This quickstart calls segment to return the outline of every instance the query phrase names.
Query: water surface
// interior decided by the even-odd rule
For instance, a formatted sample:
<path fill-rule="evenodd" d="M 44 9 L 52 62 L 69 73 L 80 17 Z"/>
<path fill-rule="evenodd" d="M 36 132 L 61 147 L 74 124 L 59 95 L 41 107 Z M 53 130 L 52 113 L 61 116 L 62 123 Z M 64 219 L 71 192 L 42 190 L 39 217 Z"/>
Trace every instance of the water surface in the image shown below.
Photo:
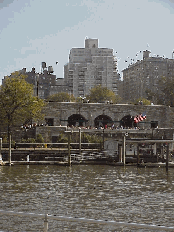
<path fill-rule="evenodd" d="M 147 168 L 125 167 L 127 168 L 120 167 L 96 165 L 75 165 L 71 167 L 67 167 L 52 165 L 47 166 L 41 165 L 31 165 L 29 166 L 13 166 L 9 167 L 5 166 L 0 166 L 0 209 L 20 212 L 43 213 L 66 216 L 91 218 L 95 219 L 110 220 L 170 226 L 174 226 L 174 169 L 171 168 L 167 174 L 165 168 Z M 49 220 L 49 232 L 68 231 L 126 231 L 150 231 L 145 229 L 115 228 L 113 226 L 82 223 L 57 221 Z M 5 231 L 13 231 L 17 232 L 22 231 L 43 231 L 43 220 L 30 218 L 0 215 L 0 230 Z"/>

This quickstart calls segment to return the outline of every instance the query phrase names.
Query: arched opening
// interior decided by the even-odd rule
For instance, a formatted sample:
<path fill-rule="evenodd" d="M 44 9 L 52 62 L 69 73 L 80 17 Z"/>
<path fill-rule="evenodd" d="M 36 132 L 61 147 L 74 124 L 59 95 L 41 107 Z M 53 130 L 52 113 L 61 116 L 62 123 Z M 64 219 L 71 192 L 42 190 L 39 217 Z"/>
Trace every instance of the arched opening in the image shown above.
<path fill-rule="evenodd" d="M 130 115 L 127 115 L 123 117 L 120 122 L 120 126 L 122 126 L 124 128 L 132 128 L 134 125 L 134 117 Z"/>
<path fill-rule="evenodd" d="M 69 127 L 74 126 L 78 126 L 83 127 L 81 126 L 86 126 L 86 122 L 89 120 L 87 120 L 80 114 L 74 114 L 69 117 L 68 118 L 68 126 L 71 126 Z"/>
<path fill-rule="evenodd" d="M 99 128 L 97 127 L 102 127 L 106 128 L 107 126 L 111 126 L 113 124 L 113 120 L 111 119 L 112 118 L 106 115 L 100 115 L 96 117 L 94 121 L 94 122 L 95 127 Z"/>

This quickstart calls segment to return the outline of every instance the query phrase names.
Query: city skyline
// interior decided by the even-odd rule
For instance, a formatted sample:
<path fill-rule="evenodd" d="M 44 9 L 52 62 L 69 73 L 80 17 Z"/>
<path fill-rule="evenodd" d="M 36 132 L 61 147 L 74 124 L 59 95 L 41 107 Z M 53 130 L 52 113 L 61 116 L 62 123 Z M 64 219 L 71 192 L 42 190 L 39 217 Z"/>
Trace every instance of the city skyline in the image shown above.
<path fill-rule="evenodd" d="M 174 33 L 171 26 L 174 18 L 174 0 L 145 0 L 141 1 L 135 0 L 130 1 L 126 0 L 121 1 L 115 0 L 103 0 L 99 1 L 95 0 L 78 0 L 72 3 L 72 1 L 49 1 L 49 5 L 47 1 L 34 0 L 0 0 L 1 39 L 0 48 L 1 52 L 0 75 L 0 82 L 5 75 L 10 75 L 10 73 L 26 67 L 29 72 L 34 66 L 39 73 L 41 69 L 41 62 L 45 61 L 48 65 L 52 65 L 58 79 L 64 77 L 63 69 L 68 60 L 69 53 L 72 48 L 77 48 L 84 47 L 84 41 L 86 37 L 99 39 L 99 47 L 104 48 L 110 48 L 114 50 L 114 55 L 116 55 L 118 60 L 118 72 L 122 75 L 121 71 L 127 67 L 133 60 L 142 59 L 142 51 L 147 49 L 151 51 L 151 56 L 157 55 L 172 58 L 172 53 L 174 49 L 173 38 Z"/>

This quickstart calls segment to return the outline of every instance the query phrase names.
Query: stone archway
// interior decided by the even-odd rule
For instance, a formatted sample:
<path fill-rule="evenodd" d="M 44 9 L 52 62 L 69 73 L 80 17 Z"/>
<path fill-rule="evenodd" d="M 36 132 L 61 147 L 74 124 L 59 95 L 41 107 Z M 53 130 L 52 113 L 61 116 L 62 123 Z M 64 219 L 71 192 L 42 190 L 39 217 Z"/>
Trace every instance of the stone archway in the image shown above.
<path fill-rule="evenodd" d="M 100 115 L 95 118 L 94 123 L 95 127 L 98 127 L 96 128 L 100 127 L 100 126 L 105 128 L 106 126 L 110 126 L 114 123 L 113 122 L 112 118 L 108 116 L 103 114 L 104 115 Z"/>
<path fill-rule="evenodd" d="M 86 126 L 86 122 L 89 121 L 84 118 L 86 117 L 84 117 L 80 114 L 74 114 L 69 117 L 68 118 L 68 126 L 71 126 L 69 127 L 74 126 L 78 126 L 83 127 L 81 126 Z"/>
<path fill-rule="evenodd" d="M 134 117 L 129 114 L 129 115 L 124 116 L 120 121 L 120 126 L 122 126 L 124 128 L 132 128 L 134 125 Z"/>

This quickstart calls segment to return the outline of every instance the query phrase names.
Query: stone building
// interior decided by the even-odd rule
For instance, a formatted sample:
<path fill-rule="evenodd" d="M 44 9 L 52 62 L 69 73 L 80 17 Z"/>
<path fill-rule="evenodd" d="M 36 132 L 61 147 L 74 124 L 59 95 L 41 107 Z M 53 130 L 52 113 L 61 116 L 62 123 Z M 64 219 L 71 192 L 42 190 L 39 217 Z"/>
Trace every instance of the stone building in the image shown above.
<path fill-rule="evenodd" d="M 174 127 L 173 128 L 174 118 L 174 107 L 171 107 L 159 105 L 144 105 L 122 104 L 89 103 L 62 102 L 48 102 L 43 110 L 44 116 L 45 114 L 43 121 L 38 121 L 36 126 L 26 129 L 25 128 L 21 129 L 21 126 L 15 127 L 13 133 L 13 140 L 20 142 L 22 138 L 36 138 L 36 135 L 41 134 L 46 142 L 55 142 L 59 135 L 68 129 L 72 129 L 77 132 L 79 126 L 83 128 L 87 133 L 87 128 L 91 129 L 93 133 L 104 133 L 102 127 L 105 128 L 104 126 L 107 125 L 105 132 L 112 132 L 112 136 L 115 137 L 119 134 L 121 136 L 126 133 L 131 133 L 138 137 L 140 133 L 145 135 L 149 134 L 153 137 L 155 132 L 158 138 L 165 138 L 169 136 L 167 130 L 170 131 L 170 138 L 173 139 Z M 138 123 L 136 129 L 132 123 L 130 126 L 130 120 L 129 116 L 134 117 L 143 113 L 144 111 L 146 114 L 146 119 Z M 3 137 L 6 133 L 2 130 L 0 130 L 0 136 Z M 111 129 L 113 124 L 115 129 Z"/>
<path fill-rule="evenodd" d="M 118 94 L 118 89 L 117 84 L 120 78 L 120 77 L 117 71 L 117 63 L 116 59 L 113 55 L 113 49 L 105 48 L 98 48 L 98 39 L 85 39 L 85 48 L 72 48 L 69 55 L 69 62 L 64 67 L 64 75 L 65 83 L 68 87 L 68 92 L 76 97 L 82 96 L 83 97 L 88 94 L 90 89 L 97 85 L 100 85 L 109 89 Z"/>
<path fill-rule="evenodd" d="M 67 87 L 64 84 L 64 79 L 62 78 L 56 78 L 56 75 L 52 74 L 54 73 L 52 66 L 48 66 L 48 68 L 46 67 L 46 63 L 44 62 L 42 62 L 42 69 L 40 73 L 38 73 L 36 72 L 34 67 L 33 66 L 32 70 L 27 72 L 25 67 L 21 70 L 19 70 L 19 73 L 26 75 L 26 81 L 31 84 L 33 84 L 34 91 L 34 95 L 37 96 L 42 99 L 46 99 L 51 95 L 55 94 L 59 92 L 65 92 L 67 91 Z M 5 77 L 4 78 L 2 81 L 2 85 L 4 83 Z"/>
<path fill-rule="evenodd" d="M 143 60 L 138 60 L 137 62 L 130 65 L 125 69 L 121 72 L 123 72 L 123 99 L 130 102 L 133 101 L 137 100 L 139 98 L 147 98 L 147 93 L 145 91 L 150 90 L 155 93 L 158 93 L 159 89 L 158 80 L 162 77 L 170 78 L 174 78 L 174 60 L 162 57 L 157 56 L 155 57 L 149 57 L 150 51 L 146 50 L 147 51 L 143 51 Z"/>
<path fill-rule="evenodd" d="M 116 136 L 119 131 L 121 131 L 124 133 L 131 131 L 131 133 L 137 134 L 140 132 L 145 133 L 153 133 L 153 128 L 155 129 L 157 134 L 160 133 L 158 129 L 162 130 L 163 132 L 162 136 L 165 138 L 165 130 L 169 129 L 173 135 L 174 112 L 174 108 L 172 107 L 156 105 L 144 105 L 122 104 L 116 104 L 94 103 L 84 103 L 66 102 L 62 103 L 58 102 L 49 102 L 46 106 L 44 110 L 45 120 L 43 123 L 45 125 L 46 121 L 46 126 L 40 126 L 36 128 L 36 134 L 42 134 L 45 140 L 47 137 L 51 138 L 55 138 L 60 134 L 59 129 L 61 128 L 64 130 L 69 127 L 73 127 L 75 131 L 78 131 L 78 127 L 87 128 L 99 128 L 97 129 L 93 129 L 93 132 L 102 131 L 100 128 L 107 124 L 106 132 L 114 123 L 115 130 L 111 130 Z M 146 111 L 146 119 L 138 123 L 137 126 L 140 130 L 135 129 L 132 124 L 126 128 L 122 127 L 123 123 L 123 119 L 127 121 L 128 115 L 133 117 L 142 113 Z M 123 132 L 121 128 L 124 128 Z M 165 119 L 168 118 L 168 120 Z M 51 140 L 54 141 L 54 139 Z"/>

